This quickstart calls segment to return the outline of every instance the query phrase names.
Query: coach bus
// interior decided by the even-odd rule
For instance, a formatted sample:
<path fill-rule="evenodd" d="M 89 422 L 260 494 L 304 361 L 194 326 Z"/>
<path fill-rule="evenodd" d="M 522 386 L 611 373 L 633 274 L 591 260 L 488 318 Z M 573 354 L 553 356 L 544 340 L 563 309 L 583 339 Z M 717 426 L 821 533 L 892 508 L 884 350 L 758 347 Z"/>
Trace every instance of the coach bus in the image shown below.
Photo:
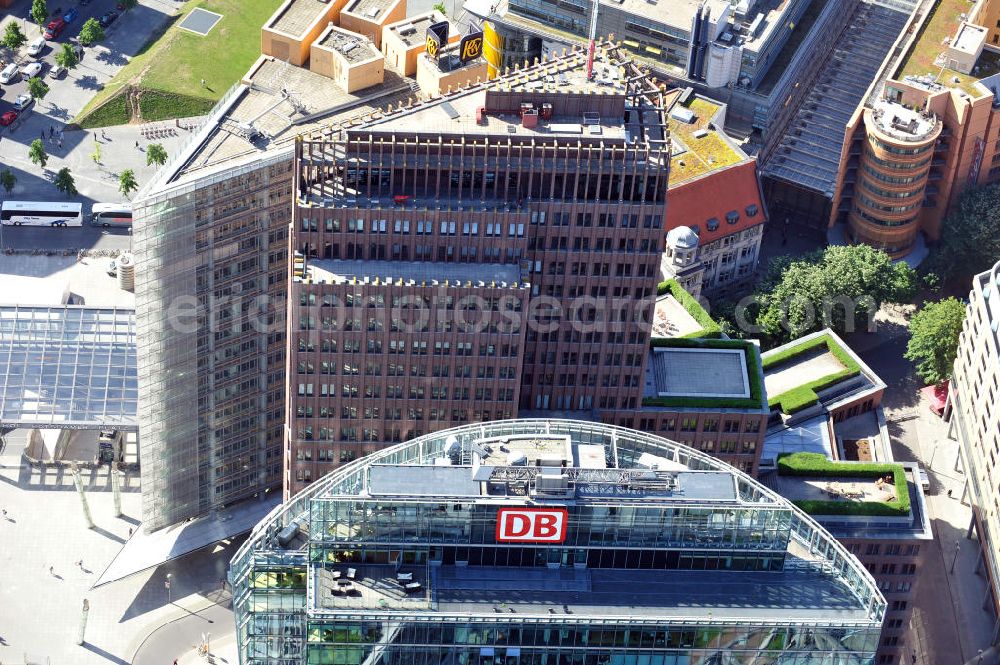
<path fill-rule="evenodd" d="M 133 218 L 132 206 L 124 204 L 100 203 L 95 203 L 92 208 L 91 224 L 95 226 L 110 227 L 131 227 Z"/>
<path fill-rule="evenodd" d="M 76 203 L 5 201 L 0 208 L 0 221 L 3 225 L 22 226 L 50 226 L 57 227 L 74 226 L 78 227 L 83 225 L 82 204 Z"/>

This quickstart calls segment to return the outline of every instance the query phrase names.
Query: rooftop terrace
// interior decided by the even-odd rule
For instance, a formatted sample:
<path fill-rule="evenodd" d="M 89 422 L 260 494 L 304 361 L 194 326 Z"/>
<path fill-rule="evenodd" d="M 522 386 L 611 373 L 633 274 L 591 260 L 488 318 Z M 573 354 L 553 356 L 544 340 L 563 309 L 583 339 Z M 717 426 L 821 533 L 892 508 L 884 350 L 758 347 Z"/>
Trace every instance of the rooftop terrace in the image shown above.
<path fill-rule="evenodd" d="M 972 74 L 965 74 L 946 67 L 945 52 L 951 40 L 955 39 L 962 23 L 973 6 L 968 0 L 938 0 L 932 14 L 925 20 L 921 29 L 895 74 L 896 80 L 903 80 L 906 76 L 925 77 L 946 87 L 954 87 L 976 98 L 988 93 L 975 84 L 981 79 L 1000 71 L 1000 56 L 989 50 L 983 51 Z"/>

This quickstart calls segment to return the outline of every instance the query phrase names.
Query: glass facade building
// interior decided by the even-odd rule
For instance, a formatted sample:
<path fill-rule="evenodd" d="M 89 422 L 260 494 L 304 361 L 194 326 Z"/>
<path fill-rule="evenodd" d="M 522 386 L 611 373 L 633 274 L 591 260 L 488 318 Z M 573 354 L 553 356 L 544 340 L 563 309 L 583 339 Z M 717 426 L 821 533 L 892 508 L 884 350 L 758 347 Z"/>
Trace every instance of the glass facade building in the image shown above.
<path fill-rule="evenodd" d="M 242 665 L 404 665 L 644 665 L 784 663 L 865 664 L 873 661 L 886 603 L 869 573 L 818 524 L 779 495 L 717 459 L 660 437 L 606 425 L 568 420 L 512 420 L 464 426 L 425 435 L 342 466 L 277 509 L 262 522 L 234 558 L 230 570 L 240 658 Z"/>

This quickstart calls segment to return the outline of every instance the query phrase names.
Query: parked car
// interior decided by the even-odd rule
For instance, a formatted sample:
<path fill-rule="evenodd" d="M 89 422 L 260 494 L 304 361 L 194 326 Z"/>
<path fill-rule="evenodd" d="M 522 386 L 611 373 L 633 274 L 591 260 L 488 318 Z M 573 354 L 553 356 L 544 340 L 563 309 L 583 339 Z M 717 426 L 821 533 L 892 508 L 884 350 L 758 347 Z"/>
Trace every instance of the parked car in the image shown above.
<path fill-rule="evenodd" d="M 40 55 L 45 48 L 47 43 L 45 37 L 38 37 L 30 42 L 27 48 L 27 52 L 29 56 L 36 57 Z"/>
<path fill-rule="evenodd" d="M 102 27 L 106 28 L 112 24 L 118 17 L 118 13 L 114 11 L 109 11 L 100 17 L 99 22 Z"/>
<path fill-rule="evenodd" d="M 22 112 L 30 107 L 34 103 L 34 99 L 29 95 L 25 94 L 21 94 L 16 97 L 14 104 L 14 109 L 19 112 Z"/>
<path fill-rule="evenodd" d="M 22 73 L 25 77 L 30 78 L 40 76 L 44 69 L 44 63 L 40 62 L 31 62 L 22 69 Z"/>
<path fill-rule="evenodd" d="M 20 78 L 20 71 L 16 63 L 9 63 L 0 73 L 0 84 L 9 84 L 17 82 Z"/>
<path fill-rule="evenodd" d="M 73 22 L 77 18 L 79 14 L 79 10 L 76 8 L 72 8 L 63 15 L 63 19 L 67 24 Z"/>
<path fill-rule="evenodd" d="M 0 126 L 9 126 L 17 119 L 18 115 L 15 111 L 9 111 L 0 115 Z"/>
<path fill-rule="evenodd" d="M 59 79 L 63 77 L 67 74 L 67 68 L 60 66 L 56 66 L 50 70 L 48 76 L 53 79 Z"/>
<path fill-rule="evenodd" d="M 66 22 L 62 17 L 58 17 L 50 21 L 46 28 L 44 35 L 46 40 L 56 40 L 66 27 Z"/>

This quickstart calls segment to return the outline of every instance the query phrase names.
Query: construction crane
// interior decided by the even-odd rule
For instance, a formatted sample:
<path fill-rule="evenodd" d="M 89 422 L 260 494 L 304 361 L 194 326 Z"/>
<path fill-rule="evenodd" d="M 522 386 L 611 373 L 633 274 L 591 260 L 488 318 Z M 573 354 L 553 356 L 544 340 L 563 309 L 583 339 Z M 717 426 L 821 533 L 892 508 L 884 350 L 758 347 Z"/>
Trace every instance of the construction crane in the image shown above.
<path fill-rule="evenodd" d="M 599 0 L 593 0 L 593 8 L 591 18 L 589 34 L 589 42 L 586 66 L 586 76 L 588 81 L 594 78 L 593 66 L 596 46 L 597 22 L 599 4 Z"/>

